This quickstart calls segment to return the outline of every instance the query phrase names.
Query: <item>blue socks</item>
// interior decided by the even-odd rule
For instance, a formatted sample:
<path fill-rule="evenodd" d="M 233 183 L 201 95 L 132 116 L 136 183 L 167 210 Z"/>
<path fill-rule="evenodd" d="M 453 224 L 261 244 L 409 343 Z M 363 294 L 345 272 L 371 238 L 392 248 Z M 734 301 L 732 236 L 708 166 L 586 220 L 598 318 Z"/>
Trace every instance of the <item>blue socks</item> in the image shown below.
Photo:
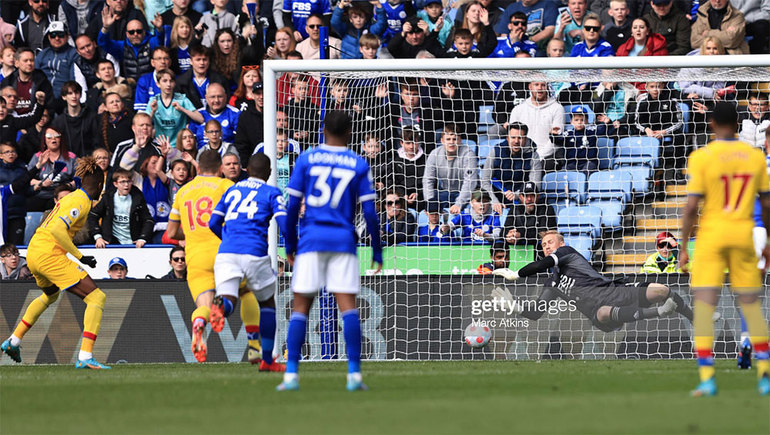
<path fill-rule="evenodd" d="M 273 352 L 276 327 L 276 312 L 274 308 L 260 308 L 260 330 L 262 338 L 261 340 L 262 346 L 262 359 L 268 364 L 273 364 Z"/>
<path fill-rule="evenodd" d="M 342 313 L 343 322 L 343 333 L 346 344 L 348 357 L 348 373 L 358 373 L 362 370 L 360 368 L 361 362 L 361 342 L 362 338 L 359 314 L 357 309 L 352 309 Z"/>
<path fill-rule="evenodd" d="M 296 312 L 292 312 L 288 328 L 287 337 L 287 344 L 288 356 L 286 370 L 287 373 L 298 373 L 298 369 L 301 352 L 301 348 L 304 343 L 307 326 L 307 316 L 304 314 Z"/>

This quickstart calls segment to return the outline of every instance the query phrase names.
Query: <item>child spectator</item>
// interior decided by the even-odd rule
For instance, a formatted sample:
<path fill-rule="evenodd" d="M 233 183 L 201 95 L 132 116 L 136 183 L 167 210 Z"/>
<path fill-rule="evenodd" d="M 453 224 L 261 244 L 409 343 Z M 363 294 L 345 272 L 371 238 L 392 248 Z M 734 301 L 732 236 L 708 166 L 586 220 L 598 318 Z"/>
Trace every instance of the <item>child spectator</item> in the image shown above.
<path fill-rule="evenodd" d="M 393 156 L 393 175 L 394 185 L 404 189 L 407 202 L 412 208 L 419 209 L 422 202 L 422 190 L 421 188 L 423 176 L 425 169 L 426 156 L 420 144 L 420 140 L 419 131 L 411 127 L 404 127 L 401 132 L 400 146 Z"/>
<path fill-rule="evenodd" d="M 228 0 L 210 0 L 213 8 L 210 12 L 203 15 L 195 28 L 196 32 L 202 35 L 201 37 L 203 46 L 210 47 L 214 44 L 216 40 L 215 36 L 220 29 L 230 29 L 234 34 L 238 34 L 239 30 L 238 21 L 238 17 L 227 10 Z"/>
<path fill-rule="evenodd" d="M 179 189 L 187 183 L 190 179 L 190 163 L 181 159 L 178 159 L 171 162 L 169 166 L 168 191 L 169 192 L 168 201 L 169 204 L 173 204 L 174 200 Z"/>
<path fill-rule="evenodd" d="M 275 34 L 275 42 L 274 46 L 268 47 L 266 53 L 266 58 L 271 59 L 288 59 L 288 54 L 296 50 L 296 41 L 294 37 L 294 33 L 290 27 L 284 27 L 277 30 Z"/>
<path fill-rule="evenodd" d="M 380 47 L 380 39 L 376 36 L 369 33 L 364 33 L 359 39 L 359 51 L 362 59 L 374 59 L 378 58 L 377 54 Z"/>
<path fill-rule="evenodd" d="M 379 0 L 382 6 L 386 15 L 388 26 L 382 36 L 382 45 L 387 46 L 393 37 L 403 32 L 403 26 L 410 18 L 415 16 L 416 12 L 411 2 L 405 2 L 401 0 Z M 413 28 L 416 26 L 413 23 Z"/>
<path fill-rule="evenodd" d="M 471 207 L 463 211 L 458 215 L 454 217 L 441 227 L 441 232 L 445 235 L 458 228 L 462 228 L 461 241 L 474 243 L 483 242 L 492 242 L 500 237 L 501 229 L 500 215 L 496 212 L 492 211 L 490 205 L 490 197 L 485 191 L 478 190 L 473 193 L 470 201 Z"/>
<path fill-rule="evenodd" d="M 603 39 L 610 43 L 615 51 L 629 39 L 631 32 L 632 22 L 628 19 L 630 11 L 625 0 L 611 0 L 609 8 L 607 12 L 612 19 L 603 27 L 601 35 Z"/>
<path fill-rule="evenodd" d="M 588 175 L 598 169 L 598 156 L 597 138 L 606 136 L 606 127 L 603 123 L 598 126 L 587 124 L 587 110 L 582 106 L 576 106 L 571 110 L 570 125 L 562 133 L 551 137 L 555 148 L 555 156 L 558 169 L 583 172 Z"/>
<path fill-rule="evenodd" d="M 292 87 L 292 97 L 282 109 L 286 114 L 290 124 L 290 129 L 293 133 L 293 139 L 301 143 L 303 149 L 315 143 L 318 131 L 319 113 L 318 115 L 319 108 L 313 104 L 308 95 L 309 81 L 309 76 L 304 74 L 299 74 L 294 80 Z"/>
<path fill-rule="evenodd" d="M 27 266 L 25 258 L 20 256 L 19 251 L 16 245 L 12 243 L 5 243 L 0 248 L 0 280 L 20 280 L 33 279 L 32 274 Z"/>
<path fill-rule="evenodd" d="M 418 227 L 417 234 L 417 241 L 420 243 L 437 243 L 450 240 L 449 238 L 445 238 L 443 233 L 441 231 L 441 220 L 440 216 L 441 210 L 440 205 L 436 202 L 431 202 L 427 204 L 426 213 L 428 220 L 427 224 Z"/>
<path fill-rule="evenodd" d="M 571 53 L 571 57 L 603 57 L 614 56 L 614 51 L 611 45 L 600 37 L 601 23 L 598 16 L 590 12 L 583 20 L 582 32 L 583 40 L 574 44 Z"/>
<path fill-rule="evenodd" d="M 489 32 L 485 32 L 482 42 L 478 44 L 474 43 L 473 35 L 470 30 L 462 28 L 458 28 L 454 30 L 453 39 L 453 45 L 445 52 L 445 57 L 456 58 L 466 58 L 487 57 L 494 50 L 496 41 L 492 32 L 491 34 L 491 27 L 487 26 Z"/>
<path fill-rule="evenodd" d="M 248 108 L 255 109 L 255 104 L 256 94 L 254 91 L 254 86 L 256 83 L 260 83 L 259 67 L 255 65 L 250 65 L 241 67 L 240 77 L 237 88 L 231 97 L 228 103 L 231 106 L 244 113 Z"/>
<path fill-rule="evenodd" d="M 126 276 L 128 270 L 126 261 L 120 257 L 115 257 L 110 260 L 108 267 L 108 277 L 104 279 L 112 279 L 116 280 L 123 279 L 134 279 Z"/>
<path fill-rule="evenodd" d="M 282 129 L 276 129 L 276 183 L 283 193 L 287 198 L 286 187 L 288 184 L 296 155 L 296 153 L 290 150 L 290 142 L 286 131 Z"/>
<path fill-rule="evenodd" d="M 189 47 L 193 40 L 193 25 L 190 19 L 185 16 L 181 16 L 174 19 L 173 26 L 171 30 L 169 47 L 175 56 L 176 64 L 173 68 L 182 73 L 188 71 L 191 67 L 191 63 Z"/>
<path fill-rule="evenodd" d="M 147 208 L 154 221 L 154 225 L 152 231 L 152 238 L 146 241 L 157 244 L 162 243 L 162 237 L 168 225 L 168 219 L 171 209 L 169 201 L 170 195 L 168 183 L 169 179 L 163 170 L 164 160 L 163 156 L 151 156 L 143 162 L 138 172 L 133 172 L 133 182 L 141 191 L 147 204 Z M 168 147 L 168 139 L 160 135 L 162 146 Z"/>
<path fill-rule="evenodd" d="M 68 81 L 63 84 L 61 89 L 62 97 L 66 105 L 65 112 L 54 119 L 52 126 L 56 128 L 62 132 L 70 150 L 78 157 L 82 157 L 90 154 L 96 147 L 98 139 L 97 115 L 86 106 L 81 105 L 80 101 L 82 92 L 81 86 L 76 81 Z"/>
<path fill-rule="evenodd" d="M 359 40 L 362 35 L 369 33 L 377 36 L 381 36 L 387 27 L 387 21 L 385 11 L 381 4 L 377 3 L 375 9 L 376 18 L 373 23 L 369 17 L 367 11 L 358 2 L 355 6 L 351 7 L 351 0 L 340 0 L 331 17 L 331 25 L 333 30 L 342 37 L 341 45 L 342 55 L 342 59 L 359 59 L 362 57 L 358 49 Z M 347 23 L 344 16 L 345 9 L 347 9 L 347 19 Z"/>
<path fill-rule="evenodd" d="M 555 33 L 552 38 L 557 39 L 564 40 L 565 44 L 565 51 L 570 54 L 574 45 L 581 41 L 582 37 L 582 28 L 584 24 L 584 19 L 586 12 L 586 0 L 568 0 L 567 9 L 563 11 L 556 23 Z"/>
<path fill-rule="evenodd" d="M 443 4 L 441 0 L 426 0 L 423 9 L 417 12 L 417 17 L 428 23 L 428 29 L 431 33 L 438 29 L 438 41 L 444 48 L 447 44 L 447 41 L 454 27 L 454 22 L 449 16 L 444 14 Z"/>
<path fill-rule="evenodd" d="M 387 158 L 382 141 L 380 141 L 377 135 L 373 133 L 367 133 L 364 138 L 364 141 L 361 148 L 361 154 L 369 164 L 374 185 L 376 192 L 381 192 L 385 190 L 393 180 L 393 171 L 391 162 Z M 403 188 L 401 185 L 397 187 Z"/>
<path fill-rule="evenodd" d="M 497 44 L 496 37 L 494 30 L 489 20 L 489 12 L 477 1 L 473 1 L 468 5 L 462 22 L 455 27 L 454 31 L 455 33 L 460 29 L 467 29 L 472 35 L 471 45 L 472 49 L 478 50 L 479 55 L 474 57 L 488 57 L 492 52 Z M 459 49 L 456 45 L 455 37 L 450 38 L 455 42 L 455 48 Z"/>
<path fill-rule="evenodd" d="M 108 60 L 104 59 L 97 62 L 97 70 L 96 75 L 99 80 L 92 88 L 87 91 L 86 105 L 92 110 L 100 114 L 106 110 L 105 103 L 106 96 L 110 93 L 117 93 L 124 102 L 124 105 L 133 106 L 133 100 L 134 92 L 124 77 L 116 77 L 114 65 Z"/>
<path fill-rule="evenodd" d="M 163 135 L 170 138 L 172 147 L 176 145 L 176 138 L 179 132 L 189 122 L 202 123 L 204 120 L 203 115 L 197 111 L 192 103 L 184 94 L 174 92 L 176 83 L 174 73 L 168 68 L 157 73 L 157 77 L 159 81 L 160 94 L 150 98 L 147 108 L 144 110 L 152 117 L 156 135 Z"/>
<path fill-rule="evenodd" d="M 277 85 L 277 105 L 279 108 L 285 106 L 292 97 L 292 88 L 294 81 L 300 74 L 295 72 L 286 72 L 279 77 Z M 308 94 L 312 104 L 318 106 L 320 103 L 320 87 L 318 81 L 311 76 L 308 76 Z M 302 60 L 303 58 L 302 54 L 294 50 L 287 55 L 287 60 Z"/>
<path fill-rule="evenodd" d="M 104 110 L 100 117 L 98 122 L 99 130 L 97 146 L 105 148 L 109 150 L 116 150 L 118 143 L 133 139 L 133 133 L 131 129 L 132 119 L 131 113 L 125 108 L 123 100 L 119 94 L 115 92 L 107 93 L 102 106 Z"/>
<path fill-rule="evenodd" d="M 165 47 L 157 47 L 152 52 L 150 64 L 153 68 L 153 71 L 145 74 L 140 77 L 136 84 L 136 91 L 134 105 L 134 111 L 145 111 L 149 100 L 160 93 L 158 72 L 171 68 L 172 61 L 171 58 L 171 50 Z"/>
<path fill-rule="evenodd" d="M 100 249 L 109 244 L 134 245 L 138 248 L 143 247 L 148 241 L 152 240 L 153 219 L 149 212 L 143 194 L 133 183 L 130 171 L 122 169 L 116 169 L 112 178 L 115 189 L 113 194 L 105 194 L 102 198 L 91 210 L 88 217 L 88 228 L 95 241 L 95 247 Z"/>
<path fill-rule="evenodd" d="M 217 83 L 224 87 L 227 86 L 227 80 L 218 73 L 214 71 L 210 70 L 210 49 L 199 44 L 194 44 L 189 47 L 189 52 L 191 59 L 191 68 L 186 72 L 177 78 L 177 91 L 186 95 L 196 108 L 204 108 L 208 89 L 210 85 Z"/>
<path fill-rule="evenodd" d="M 507 35 L 497 39 L 497 45 L 490 56 L 496 58 L 511 58 L 520 52 L 526 52 L 532 57 L 536 56 L 538 51 L 537 44 L 529 40 L 526 34 L 528 17 L 524 12 L 518 11 L 511 16 L 508 26 L 509 33 Z"/>
<path fill-rule="evenodd" d="M 199 154 L 206 150 L 213 150 L 218 152 L 222 156 L 229 152 L 237 153 L 237 151 L 230 142 L 226 142 L 223 140 L 222 129 L 218 120 L 210 119 L 205 124 L 204 133 L 207 141 L 206 145 L 201 148 Z"/>
<path fill-rule="evenodd" d="M 178 134 L 175 148 L 178 154 L 179 158 L 190 164 L 190 171 L 189 178 L 191 179 L 197 174 L 197 156 L 198 154 L 197 139 L 194 132 L 187 128 L 183 128 Z M 178 157 L 171 157 L 172 161 Z"/>
<path fill-rule="evenodd" d="M 415 234 L 417 226 L 415 218 L 407 209 L 406 200 L 394 189 L 386 191 L 384 212 L 381 217 L 381 230 L 383 245 L 390 246 L 402 243 L 408 243 L 414 241 Z"/>
<path fill-rule="evenodd" d="M 0 51 L 0 81 L 9 76 L 16 70 L 15 64 L 15 60 L 16 48 L 12 46 L 5 46 Z"/>

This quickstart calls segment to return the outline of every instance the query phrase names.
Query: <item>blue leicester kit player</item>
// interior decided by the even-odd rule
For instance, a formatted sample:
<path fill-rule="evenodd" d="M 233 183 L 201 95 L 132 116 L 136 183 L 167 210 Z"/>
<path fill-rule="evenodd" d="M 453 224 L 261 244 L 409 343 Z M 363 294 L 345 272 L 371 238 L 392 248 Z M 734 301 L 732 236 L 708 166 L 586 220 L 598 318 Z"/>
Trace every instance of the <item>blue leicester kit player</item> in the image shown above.
<path fill-rule="evenodd" d="M 352 128 L 351 118 L 343 111 L 329 111 L 324 120 L 324 135 L 326 143 L 302 154 L 297 160 L 286 191 L 290 194 L 286 223 L 286 247 L 287 259 L 293 266 L 292 288 L 294 295 L 294 303 L 287 334 L 288 359 L 283 382 L 277 387 L 278 391 L 299 389 L 298 369 L 301 349 L 305 339 L 308 315 L 315 296 L 322 287 L 334 294 L 343 318 L 343 330 L 348 356 L 347 389 L 351 391 L 368 389 L 362 382 L 360 367 L 361 351 L 361 324 L 355 298 L 360 289 L 358 260 L 356 254 L 357 237 L 354 222 L 357 203 L 361 203 L 369 234 L 379 234 L 379 224 L 374 203 L 376 198 L 368 162 L 347 148 Z M 382 266 L 382 249 L 379 237 L 372 237 L 373 262 L 378 273 Z M 302 199 L 305 203 L 305 213 L 301 224 L 299 241 L 297 227 Z"/>
<path fill-rule="evenodd" d="M 216 296 L 212 304 L 209 321 L 214 331 L 219 332 L 224 328 L 224 319 L 231 314 L 237 302 L 241 282 L 245 279 L 245 292 L 254 291 L 260 306 L 259 329 L 262 340 L 262 357 L 259 370 L 284 372 L 285 366 L 273 360 L 273 351 L 276 328 L 276 311 L 275 307 L 276 275 L 271 266 L 271 260 L 268 254 L 268 228 L 271 220 L 274 216 L 281 230 L 285 231 L 286 208 L 284 198 L 279 188 L 265 184 L 271 173 L 270 159 L 262 153 L 251 156 L 248 165 L 249 178 L 236 183 L 227 190 L 213 211 L 209 223 L 209 229 L 222 239 L 214 265 Z"/>

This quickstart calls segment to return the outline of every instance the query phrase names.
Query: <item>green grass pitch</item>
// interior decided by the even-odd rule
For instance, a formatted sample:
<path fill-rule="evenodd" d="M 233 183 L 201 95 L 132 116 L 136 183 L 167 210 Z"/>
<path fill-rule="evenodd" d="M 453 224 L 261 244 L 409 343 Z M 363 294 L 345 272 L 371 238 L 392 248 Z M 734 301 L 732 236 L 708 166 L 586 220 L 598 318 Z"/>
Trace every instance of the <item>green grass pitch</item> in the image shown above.
<path fill-rule="evenodd" d="M 0 370 L 0 433 L 211 433 L 568 433 L 770 433 L 770 398 L 761 398 L 756 394 L 756 372 L 736 370 L 733 361 L 718 361 L 719 396 L 711 398 L 690 399 L 687 392 L 697 383 L 695 361 L 614 361 L 364 362 L 363 371 L 371 391 L 348 393 L 344 387 L 346 367 L 344 363 L 304 363 L 301 367 L 301 391 L 277 393 L 273 388 L 280 382 L 281 374 L 261 373 L 248 364 L 117 365 L 110 371 L 75 370 L 73 366 L 3 366 Z"/>

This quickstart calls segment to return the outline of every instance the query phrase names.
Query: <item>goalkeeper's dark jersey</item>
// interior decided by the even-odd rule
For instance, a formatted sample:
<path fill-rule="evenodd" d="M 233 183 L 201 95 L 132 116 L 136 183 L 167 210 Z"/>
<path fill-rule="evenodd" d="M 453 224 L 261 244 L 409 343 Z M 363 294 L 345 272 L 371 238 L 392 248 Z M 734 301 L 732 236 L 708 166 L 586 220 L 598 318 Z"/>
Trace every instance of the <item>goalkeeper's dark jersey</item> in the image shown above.
<path fill-rule="evenodd" d="M 603 293 L 596 287 L 610 287 L 607 291 L 611 292 L 613 281 L 597 272 L 584 257 L 573 248 L 569 246 L 562 246 L 550 255 L 556 261 L 551 278 L 547 286 L 556 289 L 564 299 L 573 299 L 576 297 L 587 296 L 595 299 L 599 299 L 596 292 Z"/>

